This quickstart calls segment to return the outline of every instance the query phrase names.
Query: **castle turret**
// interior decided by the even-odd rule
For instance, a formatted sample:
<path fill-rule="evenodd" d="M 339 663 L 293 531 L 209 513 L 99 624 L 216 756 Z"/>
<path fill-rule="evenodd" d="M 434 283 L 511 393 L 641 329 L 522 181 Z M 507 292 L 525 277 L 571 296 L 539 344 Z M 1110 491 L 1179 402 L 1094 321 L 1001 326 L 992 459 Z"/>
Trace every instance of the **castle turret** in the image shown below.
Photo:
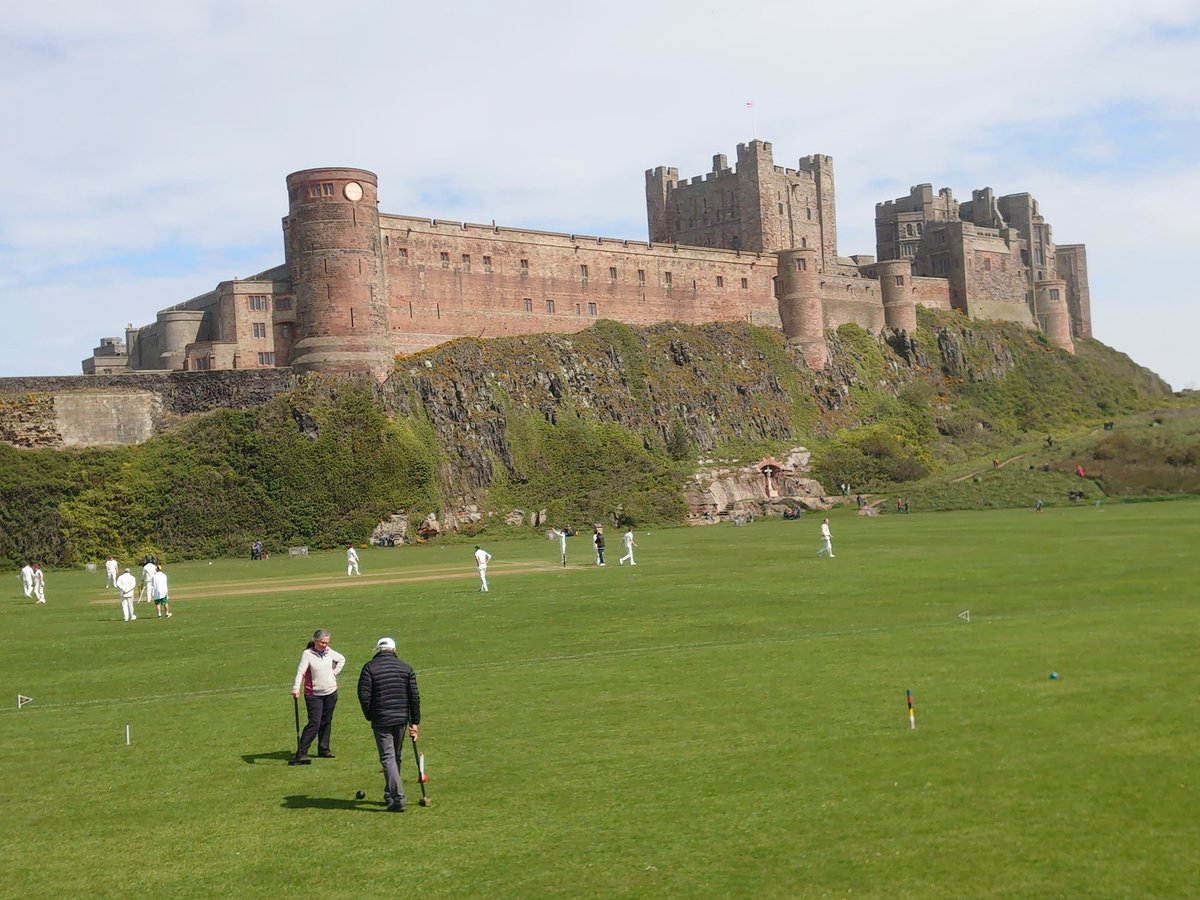
<path fill-rule="evenodd" d="M 645 175 L 649 236 L 650 242 L 673 242 L 673 220 L 675 213 L 670 207 L 669 198 L 671 191 L 679 185 L 678 168 L 660 166 L 650 170 L 646 170 Z"/>
<path fill-rule="evenodd" d="M 383 378 L 391 368 L 393 356 L 390 348 L 386 290 L 377 204 L 377 177 L 371 172 L 353 168 L 317 168 L 293 173 L 288 176 L 289 214 L 285 224 L 285 248 L 296 308 L 296 337 L 291 356 L 293 368 L 303 371 L 366 373 Z"/>
<path fill-rule="evenodd" d="M 915 304 L 912 292 L 911 263 L 906 259 L 879 261 L 876 265 L 876 271 L 879 279 L 884 309 L 885 325 L 894 330 L 903 330 L 910 334 L 915 333 L 917 326 Z"/>
<path fill-rule="evenodd" d="M 1035 282 L 1035 313 L 1038 324 L 1048 337 L 1052 344 L 1073 354 L 1074 348 L 1071 332 L 1071 325 L 1067 302 L 1067 283 L 1063 280 L 1051 279 Z"/>
<path fill-rule="evenodd" d="M 811 247 L 779 251 L 777 264 L 778 282 L 778 307 L 785 335 L 790 343 L 799 347 L 808 366 L 814 369 L 825 368 L 828 356 L 824 333 L 824 311 L 819 289 L 819 249 Z"/>

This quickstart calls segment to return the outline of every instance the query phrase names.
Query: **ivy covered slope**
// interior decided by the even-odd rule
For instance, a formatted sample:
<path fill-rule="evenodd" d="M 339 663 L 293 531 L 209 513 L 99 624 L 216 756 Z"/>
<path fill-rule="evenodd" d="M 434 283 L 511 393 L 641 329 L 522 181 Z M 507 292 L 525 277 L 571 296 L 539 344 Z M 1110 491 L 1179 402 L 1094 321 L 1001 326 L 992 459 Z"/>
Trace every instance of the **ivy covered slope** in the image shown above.
<path fill-rule="evenodd" d="M 1039 335 L 1023 329 L 923 311 L 914 339 L 844 326 L 829 335 L 831 365 L 821 373 L 809 371 L 778 333 L 740 323 L 634 328 L 603 320 L 584 333 L 457 341 L 399 360 L 393 376 L 380 387 L 310 378 L 303 389 L 248 411 L 227 411 L 198 417 L 138 447 L 89 452 L 0 450 L 0 558 L 59 564 L 155 552 L 173 559 L 243 553 L 256 538 L 276 550 L 296 543 L 322 547 L 365 540 L 376 523 L 396 512 L 418 523 L 431 512 L 456 518 L 465 529 L 496 528 L 491 512 L 547 510 L 552 521 L 580 523 L 618 514 L 635 525 L 683 521 L 682 482 L 700 456 L 751 459 L 798 443 L 813 447 L 816 474 L 828 483 L 880 488 L 941 474 L 1037 435 L 1171 404 L 1168 385 L 1097 341 L 1080 341 L 1075 357 L 1053 349 Z M 484 518 L 462 514 L 474 505 Z"/>

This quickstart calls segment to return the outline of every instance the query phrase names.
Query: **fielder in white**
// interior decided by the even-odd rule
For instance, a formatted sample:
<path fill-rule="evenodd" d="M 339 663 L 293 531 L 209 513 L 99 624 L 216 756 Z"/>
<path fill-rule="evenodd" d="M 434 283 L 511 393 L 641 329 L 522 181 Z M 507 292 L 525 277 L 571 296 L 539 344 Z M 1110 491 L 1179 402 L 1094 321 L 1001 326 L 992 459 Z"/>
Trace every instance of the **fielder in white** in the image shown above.
<path fill-rule="evenodd" d="M 147 602 L 153 602 L 153 580 L 157 567 L 155 563 L 147 561 L 142 568 L 142 579 L 138 599 Z"/>
<path fill-rule="evenodd" d="M 347 575 L 350 576 L 360 575 L 359 566 L 359 555 L 354 545 L 350 545 L 347 552 Z"/>
<path fill-rule="evenodd" d="M 564 568 L 567 563 L 567 534 L 565 529 L 551 529 L 551 533 L 558 537 L 560 546 L 560 554 L 561 564 Z"/>
<path fill-rule="evenodd" d="M 831 558 L 835 558 L 833 551 L 831 539 L 831 535 L 828 518 L 825 518 L 821 526 L 821 533 L 823 542 L 823 546 L 817 553 L 818 558 L 825 553 Z"/>
<path fill-rule="evenodd" d="M 474 554 L 478 569 L 481 585 L 479 589 L 480 593 L 489 591 L 486 575 L 488 564 L 491 558 L 491 554 L 476 545 Z"/>
<path fill-rule="evenodd" d="M 110 555 L 105 563 L 106 579 L 105 588 L 116 587 L 116 583 L 118 575 L 118 562 Z"/>
<path fill-rule="evenodd" d="M 151 582 L 151 590 L 156 609 L 157 617 L 163 617 L 165 611 L 165 617 L 169 619 L 172 615 L 169 605 L 168 586 L 168 578 L 161 566 L 157 566 Z"/>
<path fill-rule="evenodd" d="M 630 528 L 623 534 L 623 541 L 625 549 L 625 555 L 619 559 L 619 565 L 623 565 L 627 559 L 631 566 L 635 565 L 633 549 L 637 547 L 632 528 Z"/>
<path fill-rule="evenodd" d="M 35 565 L 33 571 L 33 591 L 36 598 L 36 603 L 43 604 L 46 602 L 44 588 L 44 574 L 39 564 Z"/>
<path fill-rule="evenodd" d="M 25 598 L 30 598 L 33 596 L 34 582 L 34 568 L 27 562 L 21 569 L 19 573 Z"/>
<path fill-rule="evenodd" d="M 137 586 L 137 580 L 130 572 L 129 568 L 125 568 L 123 573 L 115 579 L 115 587 L 120 591 L 120 602 L 124 621 L 128 622 L 138 619 L 134 612 L 134 593 Z"/>

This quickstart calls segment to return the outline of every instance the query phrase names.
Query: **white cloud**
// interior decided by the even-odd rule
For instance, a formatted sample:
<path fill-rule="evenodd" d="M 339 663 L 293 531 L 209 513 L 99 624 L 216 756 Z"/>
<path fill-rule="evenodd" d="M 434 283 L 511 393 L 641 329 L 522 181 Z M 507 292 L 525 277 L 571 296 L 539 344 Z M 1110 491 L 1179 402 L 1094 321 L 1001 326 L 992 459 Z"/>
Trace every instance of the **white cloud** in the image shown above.
<path fill-rule="evenodd" d="M 1196 317 L 1195 290 L 1174 264 L 1197 243 L 1198 229 L 1180 209 L 1197 187 L 1191 147 L 1200 136 L 1200 11 L 1193 0 L 1014 2 L 1004 6 L 849 1 L 823 7 L 759 0 L 732 6 L 617 0 L 601 7 L 537 0 L 519 7 L 477 1 L 419 6 L 389 2 L 181 2 L 169 3 L 54 1 L 9 10 L 0 26 L 0 93 L 11 127 L 0 152 L 10 189 L 0 193 L 0 306 L 18 339 L 0 364 L 0 374 L 71 373 L 99 338 L 229 278 L 281 262 L 286 173 L 315 165 L 359 165 L 379 173 L 383 211 L 637 238 L 646 235 L 642 171 L 662 163 L 696 175 L 758 131 L 786 166 L 814 151 L 835 156 L 842 253 L 873 252 L 873 207 L 923 181 L 952 187 L 959 198 L 980 186 L 1037 196 L 1060 241 L 1088 243 L 1096 334 L 1179 385 L 1200 383 L 1200 370 L 1185 340 Z"/>

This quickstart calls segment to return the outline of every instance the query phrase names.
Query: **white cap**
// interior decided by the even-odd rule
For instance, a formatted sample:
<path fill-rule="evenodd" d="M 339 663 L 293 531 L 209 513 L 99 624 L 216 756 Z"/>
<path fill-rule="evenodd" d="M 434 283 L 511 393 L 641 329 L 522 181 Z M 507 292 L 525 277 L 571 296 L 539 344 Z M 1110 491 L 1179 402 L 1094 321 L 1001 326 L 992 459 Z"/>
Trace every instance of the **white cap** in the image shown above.
<path fill-rule="evenodd" d="M 393 638 L 388 637 L 384 637 L 379 639 L 375 647 L 376 651 L 388 650 L 393 651 L 396 649 L 396 644 Z"/>

